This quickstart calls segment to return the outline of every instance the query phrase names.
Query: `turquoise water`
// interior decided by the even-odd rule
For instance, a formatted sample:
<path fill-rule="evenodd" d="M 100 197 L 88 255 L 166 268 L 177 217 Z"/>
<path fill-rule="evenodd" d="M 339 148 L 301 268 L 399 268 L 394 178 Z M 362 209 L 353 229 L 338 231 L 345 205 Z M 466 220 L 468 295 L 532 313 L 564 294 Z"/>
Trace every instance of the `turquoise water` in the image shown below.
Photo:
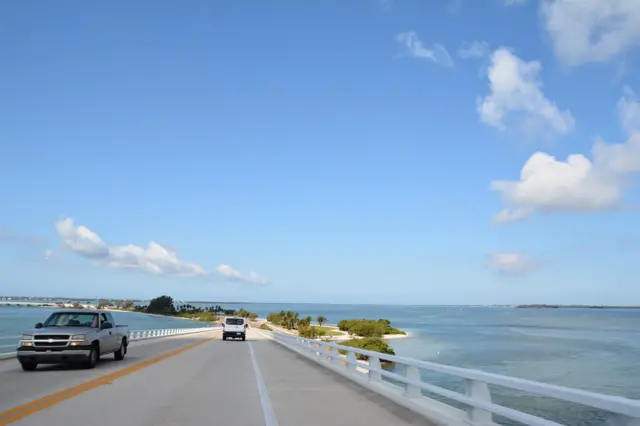
<path fill-rule="evenodd" d="M 10 306 L 0 306 L 0 336 L 9 336 L 18 335 L 27 330 L 32 329 L 37 322 L 42 322 L 53 312 L 57 310 L 56 308 L 24 307 Z M 113 312 L 114 319 L 117 324 L 121 324 L 128 325 L 131 330 L 152 329 L 182 328 L 201 327 L 209 323 L 198 322 L 184 319 L 163 317 L 129 312 Z M 6 344 L 6 340 L 1 340 L 0 345 Z"/>
<path fill-rule="evenodd" d="M 315 317 L 323 314 L 331 324 L 347 318 L 388 318 L 396 327 L 409 331 L 410 338 L 388 341 L 399 355 L 452 365 L 471 368 L 631 398 L 640 399 L 640 310 L 570 309 L 517 309 L 513 308 L 349 305 L 285 304 L 219 304 L 228 309 L 243 307 L 264 317 L 270 312 L 290 310 Z M 496 402 L 569 425 L 608 425 L 608 415 L 598 410 L 520 394 L 496 387 L 492 392 Z M 19 334 L 19 330 L 45 318 L 48 312 L 40 308 L 0 308 L 0 334 Z M 132 329 L 200 326 L 190 321 L 155 317 L 132 313 L 115 313 L 117 323 L 127 323 Z M 461 390 L 462 383 L 447 376 L 425 373 L 424 377 L 433 383 L 450 389 Z"/>

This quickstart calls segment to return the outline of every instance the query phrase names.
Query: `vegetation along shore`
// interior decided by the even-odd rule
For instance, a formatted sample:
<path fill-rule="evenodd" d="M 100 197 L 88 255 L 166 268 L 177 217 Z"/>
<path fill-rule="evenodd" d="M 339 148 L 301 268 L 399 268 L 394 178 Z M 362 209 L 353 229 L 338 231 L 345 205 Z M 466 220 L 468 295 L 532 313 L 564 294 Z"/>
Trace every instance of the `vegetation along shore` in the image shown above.
<path fill-rule="evenodd" d="M 293 335 L 311 339 L 330 340 L 335 341 L 342 345 L 367 350 L 379 352 L 384 354 L 395 355 L 394 351 L 384 339 L 407 337 L 408 333 L 393 327 L 388 319 L 346 319 L 341 321 L 336 325 L 325 325 L 327 319 L 321 315 L 316 318 L 316 325 L 312 325 L 313 319 L 309 316 L 301 318 L 298 312 L 282 311 L 278 313 L 270 313 L 267 317 L 267 321 L 259 327 L 266 330 L 276 328 Z M 358 355 L 357 359 L 366 361 L 368 357 L 364 355 Z M 343 349 L 339 353 L 344 354 Z"/>

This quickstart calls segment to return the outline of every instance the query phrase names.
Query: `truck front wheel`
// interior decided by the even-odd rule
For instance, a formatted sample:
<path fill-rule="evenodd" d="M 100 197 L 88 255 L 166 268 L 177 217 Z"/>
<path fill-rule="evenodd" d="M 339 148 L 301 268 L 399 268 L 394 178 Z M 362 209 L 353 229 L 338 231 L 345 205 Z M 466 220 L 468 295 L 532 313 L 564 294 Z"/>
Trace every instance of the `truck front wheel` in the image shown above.
<path fill-rule="evenodd" d="M 85 363 L 85 368 L 89 369 L 93 369 L 96 365 L 98 360 L 98 347 L 95 345 L 93 345 L 90 350 L 90 352 L 87 359 Z"/>
<path fill-rule="evenodd" d="M 32 371 L 36 370 L 38 364 L 37 363 L 29 362 L 23 362 L 25 363 L 21 363 L 22 369 L 25 371 Z"/>
<path fill-rule="evenodd" d="M 115 353 L 114 351 L 114 356 L 115 360 L 123 360 L 126 354 L 127 350 L 126 339 L 122 339 L 121 344 L 119 348 Z"/>

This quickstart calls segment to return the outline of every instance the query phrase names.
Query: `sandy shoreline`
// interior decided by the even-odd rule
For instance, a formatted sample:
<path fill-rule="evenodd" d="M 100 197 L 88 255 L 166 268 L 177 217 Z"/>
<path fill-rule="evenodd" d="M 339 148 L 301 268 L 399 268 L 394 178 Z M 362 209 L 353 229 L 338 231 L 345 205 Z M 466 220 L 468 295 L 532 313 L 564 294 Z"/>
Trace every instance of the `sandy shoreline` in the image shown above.
<path fill-rule="evenodd" d="M 343 333 L 342 335 L 334 336 L 323 336 L 324 338 L 329 337 L 330 341 L 339 341 L 355 339 L 360 339 L 364 337 L 358 336 L 349 336 L 346 332 L 340 331 L 336 325 L 324 325 L 321 327 L 325 328 L 325 327 L 337 332 Z M 270 327 L 279 331 L 293 336 L 297 336 L 297 333 L 291 330 L 288 330 L 282 327 L 274 325 L 263 318 L 257 318 L 256 322 L 264 323 Z M 385 334 L 381 339 L 388 340 L 406 338 L 410 337 L 410 333 L 404 332 L 407 334 Z M 313 339 L 319 341 L 323 340 L 322 338 Z M 312 324 L 312 326 L 319 326 L 316 324 Z"/>

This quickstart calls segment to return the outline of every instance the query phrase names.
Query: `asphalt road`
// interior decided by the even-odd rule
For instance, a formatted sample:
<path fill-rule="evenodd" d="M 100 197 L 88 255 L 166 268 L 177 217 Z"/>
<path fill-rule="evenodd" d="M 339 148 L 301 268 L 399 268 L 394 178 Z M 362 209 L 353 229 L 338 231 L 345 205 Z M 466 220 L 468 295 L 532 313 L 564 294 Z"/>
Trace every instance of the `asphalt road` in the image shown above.
<path fill-rule="evenodd" d="M 277 344 L 266 339 L 256 331 L 249 329 L 247 341 L 221 341 L 219 332 L 141 342 L 133 346 L 124 362 L 105 361 L 93 370 L 70 370 L 57 367 L 46 367 L 35 372 L 22 372 L 16 360 L 0 362 L 0 425 L 33 426 L 57 425 L 74 426 L 110 426 L 118 424 L 128 426 L 153 426 L 219 424 L 231 426 L 293 426 L 360 425 L 375 426 L 430 425 L 426 420 Z M 58 391 L 57 396 L 31 403 L 17 411 L 6 411 L 21 404 L 37 400 Z M 75 390 L 59 392 L 77 385 Z"/>

